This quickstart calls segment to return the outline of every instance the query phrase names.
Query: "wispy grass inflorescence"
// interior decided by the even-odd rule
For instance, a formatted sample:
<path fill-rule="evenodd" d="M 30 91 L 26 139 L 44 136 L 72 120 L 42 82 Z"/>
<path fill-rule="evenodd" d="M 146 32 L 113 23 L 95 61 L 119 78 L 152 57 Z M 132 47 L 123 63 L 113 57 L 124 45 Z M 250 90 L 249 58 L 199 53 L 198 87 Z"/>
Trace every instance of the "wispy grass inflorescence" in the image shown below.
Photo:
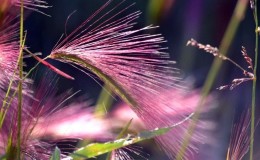
<path fill-rule="evenodd" d="M 217 47 L 213 47 L 210 45 L 209 44 L 205 45 L 197 42 L 196 40 L 192 39 L 187 42 L 187 46 L 189 45 L 202 49 L 206 52 L 212 54 L 212 55 L 221 59 L 224 60 L 231 62 L 233 64 L 241 70 L 242 70 L 245 77 L 243 78 L 237 78 L 232 81 L 230 85 L 225 85 L 221 86 L 218 88 L 216 89 L 222 90 L 228 88 L 231 90 L 243 83 L 247 81 L 253 81 L 255 77 L 253 73 L 253 67 L 252 60 L 248 55 L 246 50 L 245 47 L 242 46 L 242 51 L 241 49 L 242 55 L 248 65 L 248 69 L 250 69 L 250 71 L 248 71 L 235 62 L 231 59 L 226 56 L 221 54 L 218 49 Z"/>
<path fill-rule="evenodd" d="M 113 0 L 110 0 L 106 3 L 63 40 L 56 45 L 50 55 L 51 58 L 67 63 L 76 64 L 93 72 L 102 80 L 119 96 L 130 105 L 136 113 L 144 122 L 148 129 L 153 129 L 159 127 L 165 127 L 179 122 L 194 111 L 196 109 L 183 106 L 183 110 L 188 110 L 183 114 L 178 111 L 169 99 L 169 94 L 172 98 L 180 96 L 170 92 L 173 90 L 182 90 L 183 84 L 178 76 L 179 70 L 172 66 L 175 62 L 169 60 L 169 56 L 165 48 L 161 46 L 165 41 L 163 37 L 159 34 L 148 34 L 149 30 L 157 28 L 153 26 L 148 26 L 137 30 L 134 25 L 136 19 L 141 15 L 139 11 L 120 17 L 125 12 L 133 5 L 131 5 L 120 10 L 118 7 L 122 5 L 123 1 L 112 7 L 108 12 L 104 10 L 110 5 Z M 174 159 L 175 154 L 178 150 L 182 140 L 186 127 L 173 130 L 164 136 L 157 139 L 171 158 Z M 189 149 L 196 150 L 196 147 L 191 143 Z M 171 112 L 175 117 L 168 116 Z M 191 152 L 187 152 L 189 155 Z"/>

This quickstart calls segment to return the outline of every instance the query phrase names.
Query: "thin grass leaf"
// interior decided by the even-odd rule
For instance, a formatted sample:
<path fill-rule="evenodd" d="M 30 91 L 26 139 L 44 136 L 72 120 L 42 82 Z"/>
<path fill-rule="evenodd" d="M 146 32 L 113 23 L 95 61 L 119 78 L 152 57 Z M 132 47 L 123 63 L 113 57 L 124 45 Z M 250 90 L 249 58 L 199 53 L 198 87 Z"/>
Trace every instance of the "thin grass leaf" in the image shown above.
<path fill-rule="evenodd" d="M 8 19 L 5 25 L 1 28 L 0 29 L 0 99 L 2 100 L 2 104 L 0 110 L 0 127 L 1 129 L 6 114 L 8 110 L 10 105 L 14 99 L 18 91 L 17 87 L 18 83 L 16 82 L 20 81 L 20 79 L 23 83 L 22 88 L 23 95 L 27 95 L 30 96 L 31 92 L 28 88 L 28 84 L 31 83 L 31 80 L 25 77 L 21 80 L 19 77 L 17 74 L 18 65 L 19 59 L 21 59 L 20 47 L 19 44 L 18 33 L 19 33 L 17 28 L 19 28 L 18 23 L 14 21 L 16 20 L 14 19 Z M 22 74 L 26 74 L 23 71 Z M 24 44 L 21 45 L 24 47 Z"/>
<path fill-rule="evenodd" d="M 128 137 L 124 138 L 109 142 L 103 143 L 93 143 L 79 149 L 72 154 L 72 157 L 76 159 L 77 158 L 81 157 L 88 158 L 96 157 L 97 156 L 120 148 L 125 147 L 129 145 L 149 139 L 150 139 L 168 132 L 171 128 L 171 127 L 167 128 L 164 128 L 158 129 L 151 131 L 147 131 L 139 133 L 137 136 L 132 137 Z"/>
<path fill-rule="evenodd" d="M 61 156 L 61 152 L 59 148 L 57 147 L 55 147 L 55 149 L 50 159 L 51 160 L 60 160 L 61 159 L 60 154 Z"/>
<path fill-rule="evenodd" d="M 125 138 L 122 138 L 117 140 L 104 143 L 93 143 L 79 149 L 72 153 L 74 154 L 70 155 L 75 159 L 80 158 L 90 158 L 95 157 L 102 154 L 118 149 L 149 139 L 154 138 L 158 136 L 162 135 L 168 132 L 173 128 L 179 125 L 180 125 L 189 119 L 193 114 L 192 114 L 180 122 L 168 127 L 162 128 L 157 128 L 153 130 L 140 132 L 136 135 L 129 135 Z"/>
<path fill-rule="evenodd" d="M 124 135 L 126 135 L 129 128 L 131 124 L 133 119 L 131 119 L 121 131 L 116 138 L 116 139 L 120 139 L 123 138 Z M 106 158 L 106 160 L 112 160 L 112 152 L 109 152 Z"/>
<path fill-rule="evenodd" d="M 200 113 L 203 109 L 204 107 L 204 103 L 206 99 L 207 95 L 209 95 L 210 91 L 211 88 L 217 78 L 216 78 L 220 69 L 222 62 L 220 59 L 215 59 L 209 71 L 205 82 L 202 88 L 202 95 L 199 102 L 193 119 L 193 123 L 191 124 L 190 124 L 188 132 L 190 134 L 186 134 L 182 145 L 180 150 L 179 151 L 177 157 L 176 155 L 176 160 L 182 160 L 185 156 L 185 154 L 187 150 L 187 146 L 189 145 L 192 138 L 191 135 L 193 135 L 195 130 L 196 129 L 194 129 L 200 117 Z M 222 55 L 226 56 L 231 44 L 232 43 L 240 23 L 243 20 L 247 6 L 248 1 L 240 0 L 238 0 L 235 9 L 232 16 L 221 42 L 220 47 L 219 45 L 219 50 Z"/>
<path fill-rule="evenodd" d="M 23 49 L 25 45 L 26 35 L 24 35 L 24 2 L 25 1 L 21 0 L 20 11 L 20 52 L 18 60 L 19 75 L 18 90 L 18 102 L 17 109 L 18 107 L 17 122 L 18 131 L 17 134 L 17 158 L 20 160 L 21 158 L 21 154 L 22 136 L 21 138 L 22 132 L 22 118 L 23 100 L 23 81 L 22 83 L 23 75 Z"/>
<path fill-rule="evenodd" d="M 125 134 L 126 135 L 127 132 L 133 120 L 132 118 L 121 131 L 118 135 L 117 138 L 118 139 L 122 138 Z"/>
<path fill-rule="evenodd" d="M 98 116 L 105 116 L 108 110 L 110 109 L 115 98 L 112 96 L 114 96 L 112 91 L 110 90 L 108 86 L 104 85 L 103 87 L 102 85 L 102 90 L 97 101 L 95 109 L 95 114 Z"/>
<path fill-rule="evenodd" d="M 40 132 L 39 128 L 36 127 L 42 123 L 46 124 L 41 127 L 42 131 L 48 128 L 49 118 L 54 112 L 58 112 L 60 105 L 64 105 L 62 102 L 66 100 L 64 96 L 69 96 L 64 94 L 57 97 L 55 96 L 56 92 L 55 88 L 51 85 L 57 82 L 51 78 L 46 74 L 46 79 L 52 79 L 47 82 L 41 82 L 35 91 L 33 97 L 28 97 L 24 96 L 22 100 L 23 107 L 21 113 L 21 130 L 18 130 L 18 123 L 17 119 L 18 111 L 17 105 L 18 101 L 17 96 L 11 103 L 7 113 L 2 127 L 0 131 L 1 140 L 0 147 L 0 153 L 6 153 L 7 159 L 17 159 L 17 150 L 18 132 L 20 132 L 21 144 L 20 152 L 22 159 L 50 159 L 52 153 L 52 149 L 54 145 L 46 141 L 42 141 L 42 137 L 46 135 Z M 61 154 L 62 159 L 67 157 L 63 154 Z M 58 120 L 61 121 L 61 118 Z"/>
<path fill-rule="evenodd" d="M 255 78 L 253 81 L 252 92 L 252 100 L 251 119 L 251 123 L 250 146 L 250 160 L 253 160 L 254 141 L 255 140 L 254 136 L 255 124 L 256 100 L 256 94 L 257 72 L 258 63 L 259 41 L 259 30 L 258 13 L 258 9 L 257 0 L 253 0 L 249 1 L 251 2 L 251 6 L 253 10 L 253 14 L 255 23 L 255 55 L 254 59 L 255 59 L 254 63 L 254 67 L 253 71 Z M 254 5 L 252 5 L 253 4 L 254 2 Z"/>

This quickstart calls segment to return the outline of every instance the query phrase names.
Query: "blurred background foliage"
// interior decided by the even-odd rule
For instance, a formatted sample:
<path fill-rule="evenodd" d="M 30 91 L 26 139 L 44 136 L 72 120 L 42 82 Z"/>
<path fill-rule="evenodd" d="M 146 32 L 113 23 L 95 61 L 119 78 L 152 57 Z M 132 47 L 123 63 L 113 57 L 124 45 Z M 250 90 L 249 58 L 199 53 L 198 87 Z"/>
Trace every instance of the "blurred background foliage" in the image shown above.
<path fill-rule="evenodd" d="M 202 43 L 218 47 L 229 22 L 237 0 L 188 0 L 184 1 L 178 0 L 127 0 L 124 6 L 134 3 L 137 3 L 124 14 L 130 13 L 140 9 L 143 13 L 138 20 L 136 27 L 139 28 L 150 24 L 161 26 L 153 32 L 156 33 L 161 33 L 167 41 L 165 44 L 173 60 L 177 61 L 176 67 L 181 69 L 181 76 L 184 80 L 189 81 L 195 88 L 199 88 L 203 85 L 214 57 L 211 55 L 195 48 L 186 46 L 187 42 L 191 37 Z M 37 13 L 28 13 L 28 17 L 25 22 L 25 27 L 28 33 L 26 43 L 32 52 L 42 52 L 44 57 L 48 55 L 60 37 L 65 31 L 69 33 L 74 29 L 104 3 L 104 0 L 49 0 L 48 2 L 51 7 L 43 12 L 52 16 L 50 17 Z M 238 78 L 243 76 L 241 71 L 228 62 L 224 62 L 215 82 L 212 93 L 216 94 L 219 105 L 209 116 L 218 123 L 218 128 L 215 133 L 214 137 L 221 145 L 216 148 L 218 149 L 207 153 L 215 153 L 213 159 L 217 159 L 225 157 L 226 147 L 229 141 L 230 128 L 235 112 L 242 112 L 251 105 L 251 82 L 245 83 L 231 91 L 227 90 L 223 91 L 217 91 L 216 88 L 222 85 L 229 84 L 234 78 Z M 252 12 L 248 6 L 243 20 L 228 52 L 229 57 L 246 68 L 247 66 L 241 54 L 241 46 L 246 47 L 249 55 L 253 59 L 255 46 L 254 37 L 254 24 Z M 49 61 L 54 65 L 76 78 L 76 81 L 71 81 L 60 77 L 59 90 L 62 92 L 72 87 L 75 90 L 80 90 L 95 102 L 102 88 L 92 79 L 69 66 L 55 61 Z M 27 60 L 28 68 L 33 66 L 36 62 L 32 60 Z M 257 106 L 257 117 L 259 117 L 259 106 Z M 76 10 L 76 11 L 68 20 L 68 16 Z M 40 74 L 43 69 L 39 69 Z M 121 1 L 115 0 L 115 3 Z"/>

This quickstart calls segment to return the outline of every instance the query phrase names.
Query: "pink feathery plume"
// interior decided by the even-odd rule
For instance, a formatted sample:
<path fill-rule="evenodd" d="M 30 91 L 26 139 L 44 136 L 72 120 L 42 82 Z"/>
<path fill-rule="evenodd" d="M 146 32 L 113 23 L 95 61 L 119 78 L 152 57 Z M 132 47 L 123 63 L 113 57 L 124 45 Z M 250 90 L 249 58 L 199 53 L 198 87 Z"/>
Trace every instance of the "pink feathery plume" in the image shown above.
<path fill-rule="evenodd" d="M 149 158 L 149 154 L 147 154 L 144 152 L 142 147 L 134 145 L 132 145 L 130 146 L 125 147 L 115 150 L 116 151 L 112 152 L 112 155 L 111 160 L 137 160 L 135 159 L 142 160 L 148 160 Z"/>
<path fill-rule="evenodd" d="M 17 37 L 18 33 L 18 27 L 17 23 L 13 24 L 12 23 L 7 21 L 5 25 L 0 28 L 0 88 L 2 88 L 6 86 L 10 81 L 13 77 L 15 70 L 16 70 L 19 53 L 19 41 Z"/>
<path fill-rule="evenodd" d="M 45 142 L 31 136 L 31 133 L 34 129 L 34 124 L 37 123 L 37 118 L 30 114 L 33 110 L 37 111 L 32 108 L 29 108 L 30 103 L 29 102 L 29 97 L 26 97 L 22 105 L 27 107 L 25 108 L 24 106 L 22 113 L 22 117 L 21 124 L 22 124 L 21 131 L 21 153 L 25 160 L 26 159 L 48 159 L 50 156 L 52 151 L 51 149 L 51 145 Z M 5 154 L 11 159 L 16 159 L 16 152 L 18 138 L 17 135 L 19 131 L 18 130 L 18 123 L 16 119 L 17 115 L 17 99 L 15 99 L 10 103 L 12 103 L 5 118 L 0 132 L 1 138 L 0 149 L 0 153 Z M 9 142 L 10 138 L 12 140 Z"/>
<path fill-rule="evenodd" d="M 96 116 L 90 108 L 82 108 L 87 106 L 83 103 L 79 103 L 77 104 L 73 104 L 69 105 L 64 108 L 57 111 L 53 113 L 46 118 L 41 117 L 41 120 L 36 125 L 33 134 L 36 137 L 41 137 L 45 136 L 50 137 L 53 139 L 76 138 L 92 140 L 102 140 L 113 139 L 115 135 L 111 133 L 112 128 L 110 124 L 110 120 L 102 119 Z"/>
<path fill-rule="evenodd" d="M 177 123 L 180 119 L 181 114 L 184 117 L 190 115 L 196 108 L 198 104 L 200 96 L 200 93 L 197 91 L 188 92 L 179 90 L 172 90 L 167 92 L 165 102 L 171 106 L 175 109 L 167 108 L 159 108 L 162 110 L 166 109 L 167 110 L 165 114 L 156 114 L 159 116 L 168 117 L 173 122 Z M 174 147 L 177 149 L 181 144 L 183 139 L 181 138 L 185 135 L 187 131 L 188 126 L 191 121 L 187 121 L 180 125 L 175 127 L 171 132 L 157 138 L 157 141 L 165 147 L 163 148 L 169 156 L 171 156 L 171 152 Z M 215 124 L 208 119 L 199 120 L 199 121 L 196 127 L 195 132 L 192 137 L 192 142 L 189 147 L 198 153 L 200 151 L 197 147 L 201 145 L 202 143 L 206 144 L 210 144 L 212 143 L 205 138 L 210 135 L 210 131 L 214 131 Z M 140 124 L 142 120 L 140 119 L 124 104 L 119 106 L 116 110 L 111 113 L 112 117 L 120 122 L 114 123 L 115 126 L 118 123 L 122 124 L 126 124 L 129 120 L 129 119 L 133 118 L 132 125 L 136 127 L 129 129 L 134 129 L 139 128 L 140 131 Z M 202 112 L 206 113 L 213 107 L 211 102 L 213 98 L 209 97 L 206 104 L 205 103 L 206 109 Z M 187 159 L 194 159 L 194 155 L 192 153 L 186 154 Z M 158 107 L 163 107 L 162 105 Z M 161 124 L 162 126 L 165 124 Z M 167 139 L 168 141 L 164 140 Z"/>
<path fill-rule="evenodd" d="M 171 94 L 170 90 L 182 90 L 180 79 L 176 76 L 178 69 L 172 67 L 173 61 L 169 61 L 169 55 L 165 51 L 161 44 L 165 42 L 164 38 L 159 34 L 149 34 L 148 31 L 157 27 L 149 26 L 139 29 L 134 28 L 135 21 L 140 15 L 138 11 L 119 18 L 130 6 L 120 10 L 120 7 L 124 1 L 112 6 L 112 9 L 106 12 L 105 9 L 114 0 L 110 0 L 106 3 L 61 42 L 56 45 L 51 53 L 50 57 L 68 63 L 73 63 L 97 73 L 100 79 L 105 81 L 109 80 L 116 84 L 120 89 L 113 87 L 112 88 L 122 99 L 129 103 L 134 111 L 142 120 L 148 129 L 153 129 L 159 127 L 166 127 L 178 122 L 185 118 L 189 114 L 184 114 L 179 112 L 178 106 L 168 99 L 167 94 Z M 169 156 L 173 159 L 179 148 L 184 136 L 182 133 L 188 128 L 184 127 L 178 127 L 178 129 L 174 129 L 168 134 L 157 139 L 166 151 Z M 195 108 L 189 108 L 189 104 L 185 106 L 181 106 L 182 109 L 189 111 L 184 113 L 191 113 L 195 111 Z M 186 155 L 196 148 L 193 144 L 190 144 L 189 149 Z M 180 137 L 174 142 L 169 140 L 174 135 Z M 169 113 L 175 113 L 176 118 L 169 117 Z M 172 94 L 172 98 L 179 98 L 179 95 Z M 126 94 L 129 99 L 125 99 Z M 120 94 L 123 92 L 125 95 Z M 106 76 L 109 78 L 104 78 Z"/>
<path fill-rule="evenodd" d="M 21 150 L 24 159 L 49 159 L 52 153 L 55 144 L 50 143 L 47 141 L 42 141 L 46 136 L 42 130 L 48 128 L 48 123 L 57 123 L 62 121 L 62 119 L 57 119 L 53 122 L 50 122 L 48 118 L 54 114 L 58 112 L 63 112 L 62 107 L 64 107 L 67 100 L 72 97 L 68 93 L 60 94 L 60 96 L 56 96 L 57 90 L 52 86 L 57 82 L 51 78 L 47 75 L 44 75 L 45 79 L 40 84 L 34 92 L 33 99 L 32 97 L 24 96 L 23 101 L 22 116 L 21 125 L 22 123 L 21 132 Z M 15 151 L 17 143 L 18 123 L 16 119 L 17 115 L 17 100 L 15 97 L 11 103 L 1 129 L 0 132 L 0 153 L 5 153 L 9 147 L 9 149 Z M 40 133 L 37 126 L 42 123 L 45 124 Z M 9 143 L 10 136 L 12 141 L 11 147 Z M 45 81 L 49 78 L 54 81 Z M 9 154 L 9 156 L 14 154 L 13 153 Z M 64 154 L 62 157 L 66 157 Z M 65 136 L 62 138 L 66 138 Z"/>
<path fill-rule="evenodd" d="M 141 131 L 141 130 L 145 129 L 145 127 L 142 121 L 131 108 L 130 106 L 125 103 L 120 103 L 119 105 L 115 106 L 115 109 L 111 112 L 109 114 L 109 119 L 114 123 L 110 124 L 110 125 L 115 128 L 119 128 L 126 125 L 132 118 L 131 125 L 129 126 L 129 130 Z"/>
<path fill-rule="evenodd" d="M 196 91 L 192 91 L 188 92 L 179 90 L 171 90 L 165 93 L 165 101 L 168 107 L 166 107 L 163 105 L 159 105 L 157 109 L 164 110 L 156 116 L 167 117 L 167 121 L 176 123 L 185 117 L 186 117 L 196 111 L 196 107 L 198 106 L 200 98 L 200 92 Z M 188 128 L 192 122 L 192 120 L 185 122 L 182 124 L 175 127 L 168 133 L 157 138 L 157 141 L 163 146 L 163 149 L 166 153 L 171 159 L 175 159 L 174 154 L 173 156 L 172 151 L 179 150 L 182 145 L 184 136 L 188 134 Z M 196 124 L 195 131 L 191 136 L 191 140 L 188 147 L 187 151 L 186 151 L 184 159 L 190 159 L 188 160 L 194 159 L 195 155 L 193 152 L 197 153 L 200 151 L 198 147 L 203 144 L 207 144 L 212 143 L 206 139 L 208 135 L 209 137 L 211 131 L 213 130 L 215 126 L 214 123 L 209 120 L 204 119 L 200 119 Z M 207 102 L 203 105 L 205 105 L 203 112 L 199 113 L 203 115 L 206 113 L 213 107 L 211 102 L 212 98 L 208 97 Z M 157 123 L 162 126 L 165 126 L 165 122 L 162 121 Z M 160 119 L 166 119 L 165 117 Z M 152 123 L 151 121 L 147 123 Z"/>
<path fill-rule="evenodd" d="M 38 9 L 40 8 L 47 8 L 49 7 L 47 2 L 42 0 L 23 0 L 23 2 L 24 8 L 34 11 L 39 12 L 45 14 Z M 7 11 L 14 6 L 19 7 L 20 7 L 21 3 L 21 0 L 0 0 L 0 4 L 1 4 L 0 10 L 1 12 L 5 12 Z"/>
<path fill-rule="evenodd" d="M 0 27 L 0 88 L 1 92 L 0 97 L 2 98 L 5 94 L 10 82 L 12 82 L 11 90 L 12 88 L 12 90 L 16 89 L 19 78 L 17 70 L 18 69 L 18 65 L 17 65 L 20 52 L 20 48 L 18 36 L 19 30 L 18 23 L 14 21 L 16 20 L 14 19 L 6 18 L 4 21 L 4 25 Z M 26 89 L 28 88 L 28 84 L 31 83 L 31 80 L 27 78 L 26 77 L 23 81 L 23 93 L 26 95 L 31 95 L 30 90 Z"/>
<path fill-rule="evenodd" d="M 227 160 L 242 160 L 242 159 L 248 151 L 249 149 L 250 139 L 249 132 L 251 119 L 250 113 L 249 109 L 247 112 L 242 114 L 239 121 L 234 123 L 233 128 L 232 126 L 230 141 L 227 156 Z"/>

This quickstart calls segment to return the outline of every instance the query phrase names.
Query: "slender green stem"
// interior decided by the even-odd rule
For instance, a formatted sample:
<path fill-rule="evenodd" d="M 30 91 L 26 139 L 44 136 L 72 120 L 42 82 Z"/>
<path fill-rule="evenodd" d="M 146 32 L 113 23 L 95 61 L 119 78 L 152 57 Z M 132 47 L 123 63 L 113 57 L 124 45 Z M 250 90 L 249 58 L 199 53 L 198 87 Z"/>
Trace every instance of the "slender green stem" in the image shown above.
<path fill-rule="evenodd" d="M 95 110 L 95 115 L 99 117 L 101 116 L 102 117 L 104 116 L 111 106 L 113 101 L 113 94 L 108 85 L 105 84 L 103 87 L 98 99 Z"/>
<path fill-rule="evenodd" d="M 129 128 L 131 124 L 133 119 L 131 119 L 121 131 L 115 139 L 118 140 L 116 139 L 121 139 L 122 138 L 126 135 Z M 112 152 L 109 152 L 107 155 L 106 160 L 112 160 Z"/>
<path fill-rule="evenodd" d="M 206 98 L 210 91 L 222 64 L 222 60 L 217 58 L 215 58 L 208 75 L 205 83 L 202 89 L 202 94 L 196 111 L 192 119 L 193 119 L 192 123 L 190 125 L 186 135 L 185 135 L 183 143 L 176 157 L 176 160 L 182 160 L 192 136 L 193 133 L 200 116 L 199 112 L 203 109 L 203 105 L 206 99 Z M 248 0 L 239 0 L 236 5 L 235 9 L 232 16 L 226 31 L 220 45 L 219 50 L 222 55 L 226 55 L 229 48 L 237 30 L 240 23 L 244 16 L 245 12 L 248 2 Z"/>
<path fill-rule="evenodd" d="M 2 109 L 1 107 L 0 112 L 0 128 L 2 128 L 3 123 L 8 110 L 9 109 L 11 104 L 12 104 L 12 102 L 17 94 L 18 90 L 18 88 L 16 88 L 16 89 L 12 95 L 9 101 L 8 102 L 7 107 L 5 103 L 4 107 L 6 108 Z M 36 68 L 40 63 L 39 61 L 35 66 L 30 69 L 24 77 L 23 75 L 23 82 L 27 77 L 28 79 L 28 77 Z M 7 102 L 8 101 L 4 102 L 7 103 Z M 9 95 L 8 93 L 8 95 L 7 98 Z M 24 47 L 24 44 L 23 45 Z"/>
<path fill-rule="evenodd" d="M 24 40 L 23 33 L 24 27 L 23 29 L 24 23 L 23 25 L 24 17 L 24 11 L 23 0 L 21 0 L 21 5 L 20 10 L 21 8 L 20 22 L 20 48 L 19 65 L 19 77 L 20 79 L 18 85 L 18 110 L 17 121 L 18 125 L 17 140 L 17 156 L 18 160 L 22 159 L 21 158 L 21 128 L 22 110 L 22 91 L 23 73 L 23 48 Z"/>
<path fill-rule="evenodd" d="M 131 95 L 127 94 L 129 93 L 115 81 L 110 77 L 105 74 L 98 68 L 94 66 L 90 63 L 87 61 L 80 58 L 75 55 L 74 55 L 67 53 L 59 52 L 61 53 L 56 53 L 50 56 L 50 58 L 63 61 L 68 61 L 79 65 L 82 66 L 87 69 L 96 74 L 108 87 L 124 100 L 125 102 L 134 107 L 138 106 L 137 102 L 133 99 Z"/>
<path fill-rule="evenodd" d="M 253 160 L 253 155 L 254 139 L 255 121 L 255 112 L 256 90 L 257 72 L 258 54 L 258 36 L 259 32 L 257 31 L 258 27 L 257 4 L 257 0 L 254 0 L 255 5 L 253 11 L 253 12 L 255 23 L 256 28 L 255 29 L 255 54 L 254 71 L 254 75 L 255 77 L 253 81 L 252 94 L 252 101 L 251 118 L 251 126 L 250 143 L 250 160 Z"/>

